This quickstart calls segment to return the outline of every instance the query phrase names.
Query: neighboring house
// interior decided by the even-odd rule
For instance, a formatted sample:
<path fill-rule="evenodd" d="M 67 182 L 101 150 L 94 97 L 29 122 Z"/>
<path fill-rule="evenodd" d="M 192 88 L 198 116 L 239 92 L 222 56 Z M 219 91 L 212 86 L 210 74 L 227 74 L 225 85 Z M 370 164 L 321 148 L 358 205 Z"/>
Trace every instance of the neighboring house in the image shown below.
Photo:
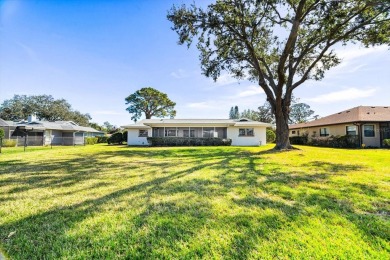
<path fill-rule="evenodd" d="M 71 121 L 57 121 L 53 122 L 37 120 L 35 116 L 29 116 L 27 121 L 14 122 L 12 121 L 7 121 L 0 119 L 0 127 L 4 129 L 5 133 L 5 139 L 17 139 L 20 146 L 24 143 L 24 137 L 27 133 L 27 138 L 26 140 L 28 145 L 71 145 L 84 144 L 84 138 L 87 137 L 104 135 L 104 133 L 93 128 L 80 126 Z"/>
<path fill-rule="evenodd" d="M 316 137 L 342 136 L 347 135 L 353 135 L 358 136 L 359 144 L 374 147 L 379 147 L 383 146 L 383 139 L 390 139 L 390 107 L 376 106 L 361 106 L 350 109 L 309 122 L 291 125 L 289 126 L 290 132 L 290 136 L 297 136 L 308 135 L 309 139 Z"/>
<path fill-rule="evenodd" d="M 271 126 L 271 124 L 243 119 L 236 120 L 232 119 L 145 119 L 135 124 L 123 126 L 122 127 L 128 131 L 128 145 L 148 145 L 147 137 L 177 137 L 200 138 L 211 138 L 232 139 L 232 146 L 251 146 L 266 145 L 266 128 Z"/>

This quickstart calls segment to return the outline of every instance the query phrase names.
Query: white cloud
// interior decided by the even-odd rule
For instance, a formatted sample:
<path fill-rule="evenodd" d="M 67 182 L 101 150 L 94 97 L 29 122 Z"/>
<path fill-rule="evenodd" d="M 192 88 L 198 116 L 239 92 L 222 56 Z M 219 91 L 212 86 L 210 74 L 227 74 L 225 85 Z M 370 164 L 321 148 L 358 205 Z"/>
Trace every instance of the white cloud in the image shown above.
<path fill-rule="evenodd" d="M 179 69 L 176 71 L 171 73 L 170 75 L 175 78 L 178 79 L 180 79 L 188 77 L 188 73 L 184 70 L 183 69 Z"/>
<path fill-rule="evenodd" d="M 310 98 L 305 99 L 305 100 L 314 102 L 319 103 L 331 103 L 356 99 L 365 98 L 373 96 L 375 94 L 376 90 L 375 88 L 365 89 L 367 90 L 362 90 L 355 88 L 349 88 L 347 89 L 333 92 L 326 94 L 320 95 L 316 97 Z"/>
<path fill-rule="evenodd" d="M 336 50 L 337 55 L 344 61 L 342 62 L 347 62 L 361 57 L 364 56 L 370 55 L 383 53 L 387 52 L 387 46 L 382 46 L 366 48 L 357 46 L 351 46 L 349 47 Z"/>
<path fill-rule="evenodd" d="M 229 85 L 234 83 L 238 83 L 238 80 L 234 78 L 228 74 L 224 74 L 222 75 L 217 79 L 216 84 L 221 85 L 219 86 Z"/>
<path fill-rule="evenodd" d="M 15 42 L 18 46 L 22 48 L 27 55 L 31 60 L 38 61 L 37 55 L 35 51 L 30 47 L 20 42 Z"/>
<path fill-rule="evenodd" d="M 238 93 L 238 97 L 247 97 L 262 94 L 264 93 L 263 89 L 259 86 L 254 85 L 250 85 L 247 89 Z"/>
<path fill-rule="evenodd" d="M 211 108 L 214 107 L 209 104 L 210 103 L 208 102 L 213 103 L 212 101 L 210 102 L 211 101 L 207 102 L 199 102 L 191 103 L 187 104 L 187 107 L 192 108 L 203 109 L 207 108 Z"/>

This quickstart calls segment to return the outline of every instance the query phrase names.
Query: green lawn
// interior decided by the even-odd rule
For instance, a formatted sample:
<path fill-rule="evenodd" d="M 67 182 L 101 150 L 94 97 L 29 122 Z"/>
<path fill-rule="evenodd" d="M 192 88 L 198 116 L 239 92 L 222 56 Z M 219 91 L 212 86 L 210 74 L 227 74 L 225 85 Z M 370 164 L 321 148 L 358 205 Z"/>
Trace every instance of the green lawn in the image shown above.
<path fill-rule="evenodd" d="M 101 259 L 124 258 L 132 259 L 157 258 L 216 258 L 235 259 L 250 258 L 273 259 L 277 258 L 314 259 L 390 259 L 390 150 L 350 150 L 304 147 L 298 150 L 283 153 L 268 151 L 272 146 L 248 148 L 226 147 L 138 148 L 120 146 L 94 145 L 83 147 L 28 148 L 25 154 L 22 148 L 5 148 L 0 156 L 0 252 L 12 259 L 76 259 L 97 258 Z"/>

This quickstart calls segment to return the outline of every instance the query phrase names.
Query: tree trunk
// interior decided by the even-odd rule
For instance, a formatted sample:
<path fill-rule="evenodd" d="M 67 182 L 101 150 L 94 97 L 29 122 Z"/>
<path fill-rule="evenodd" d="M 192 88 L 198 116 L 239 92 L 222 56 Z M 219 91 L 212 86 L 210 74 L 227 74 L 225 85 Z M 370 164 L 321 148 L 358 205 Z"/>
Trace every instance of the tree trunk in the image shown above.
<path fill-rule="evenodd" d="M 284 105 L 276 105 L 275 109 L 276 133 L 276 146 L 273 148 L 276 150 L 284 150 L 293 149 L 289 141 L 289 129 L 288 124 L 289 112 L 289 108 Z"/>

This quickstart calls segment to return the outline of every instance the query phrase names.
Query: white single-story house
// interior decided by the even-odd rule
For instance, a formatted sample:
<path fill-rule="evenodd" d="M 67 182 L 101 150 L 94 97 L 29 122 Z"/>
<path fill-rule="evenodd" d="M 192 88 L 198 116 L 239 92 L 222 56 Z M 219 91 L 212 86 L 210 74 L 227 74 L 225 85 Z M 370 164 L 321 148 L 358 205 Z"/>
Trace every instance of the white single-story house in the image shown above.
<path fill-rule="evenodd" d="M 232 146 L 257 146 L 266 144 L 266 128 L 272 126 L 271 124 L 254 121 L 243 118 L 244 119 L 144 119 L 134 124 L 121 126 L 128 131 L 128 139 L 127 144 L 140 146 L 149 145 L 148 142 L 147 137 L 161 137 L 202 138 L 209 138 L 232 139 Z"/>
<path fill-rule="evenodd" d="M 81 126 L 71 121 L 56 121 L 52 122 L 48 121 L 40 121 L 33 115 L 24 120 L 18 122 L 8 121 L 0 119 L 0 128 L 3 128 L 5 133 L 5 139 L 15 139 L 18 141 L 18 145 L 23 145 L 25 141 L 29 145 L 75 145 L 84 144 L 84 137 L 102 136 L 104 133 L 93 128 Z M 28 137 L 24 141 L 24 136 Z"/>
<path fill-rule="evenodd" d="M 290 136 L 298 136 L 307 135 L 309 140 L 313 138 L 327 138 L 333 136 L 356 136 L 358 141 L 359 146 L 363 145 L 373 147 L 383 147 L 383 139 L 390 139 L 390 106 L 360 106 L 349 109 L 315 120 L 308 122 L 291 125 L 289 126 Z"/>

